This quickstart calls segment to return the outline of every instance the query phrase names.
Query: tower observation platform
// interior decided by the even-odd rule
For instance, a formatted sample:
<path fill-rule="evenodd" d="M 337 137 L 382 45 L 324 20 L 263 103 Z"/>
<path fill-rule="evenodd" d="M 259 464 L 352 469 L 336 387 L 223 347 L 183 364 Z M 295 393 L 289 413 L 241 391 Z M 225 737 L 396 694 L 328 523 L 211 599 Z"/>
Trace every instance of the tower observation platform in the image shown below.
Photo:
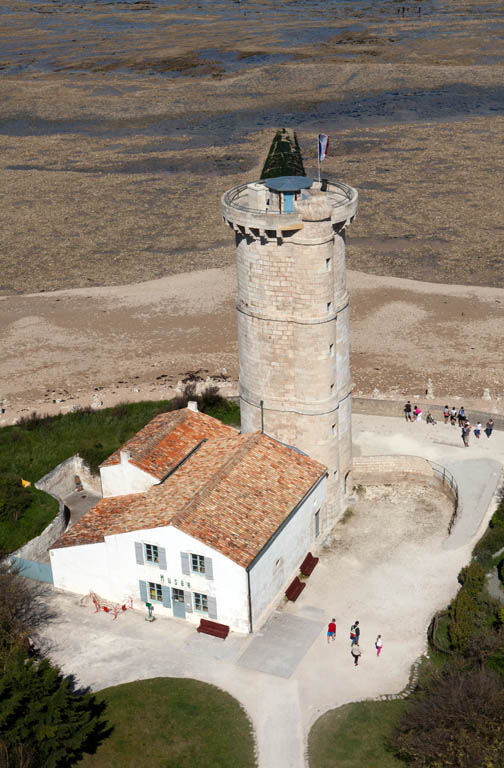
<path fill-rule="evenodd" d="M 326 527 L 330 527 L 344 510 L 344 495 L 351 482 L 352 455 L 351 438 L 351 380 L 349 360 L 349 300 L 346 286 L 345 243 L 346 228 L 357 214 L 358 192 L 346 184 L 324 180 L 320 182 L 301 176 L 285 176 L 241 185 L 228 190 L 222 197 L 223 220 L 234 230 L 237 250 L 238 285 L 237 306 L 240 374 L 239 389 L 243 432 L 262 430 L 274 438 L 298 448 L 328 466 Z"/>

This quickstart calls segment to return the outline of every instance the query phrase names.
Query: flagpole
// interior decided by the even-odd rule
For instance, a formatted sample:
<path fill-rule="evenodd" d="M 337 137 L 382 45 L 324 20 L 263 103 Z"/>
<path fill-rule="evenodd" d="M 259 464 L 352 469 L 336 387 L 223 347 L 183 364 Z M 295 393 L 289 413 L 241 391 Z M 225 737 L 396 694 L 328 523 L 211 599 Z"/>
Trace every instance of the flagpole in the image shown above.
<path fill-rule="evenodd" d="M 317 148 L 318 168 L 318 177 L 319 185 L 321 182 L 321 177 L 320 156 L 320 136 L 318 136 L 317 141 Z"/>

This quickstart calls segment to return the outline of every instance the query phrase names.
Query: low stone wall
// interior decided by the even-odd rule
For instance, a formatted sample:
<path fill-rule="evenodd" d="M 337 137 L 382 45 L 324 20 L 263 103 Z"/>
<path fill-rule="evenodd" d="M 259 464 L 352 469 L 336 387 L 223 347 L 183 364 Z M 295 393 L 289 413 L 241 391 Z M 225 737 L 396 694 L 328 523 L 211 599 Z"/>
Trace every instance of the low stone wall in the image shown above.
<path fill-rule="evenodd" d="M 382 400 L 370 398 L 358 397 L 352 397 L 352 408 L 354 413 L 362 414 L 397 417 L 404 418 L 404 406 L 405 400 L 398 401 L 390 400 Z M 466 410 L 468 418 L 473 425 L 479 420 L 484 428 L 490 416 L 494 422 L 494 428 L 498 430 L 504 430 L 504 417 L 492 413 L 477 411 L 467 408 Z M 417 401 L 422 409 L 424 420 L 429 410 L 438 423 L 444 423 L 443 414 L 443 406 L 431 403 L 421 398 L 417 400 L 411 400 L 412 404 Z"/>
<path fill-rule="evenodd" d="M 35 487 L 48 493 L 59 499 L 62 499 L 70 495 L 75 489 L 75 475 L 79 476 L 84 489 L 101 495 L 101 485 L 99 475 L 95 476 L 90 473 L 89 469 L 80 456 L 75 455 L 61 463 L 35 483 Z"/>
<path fill-rule="evenodd" d="M 17 550 L 13 555 L 27 560 L 39 562 L 49 562 L 49 549 L 64 532 L 67 526 L 69 516 L 63 499 L 75 491 L 75 475 L 79 475 L 84 489 L 92 491 L 101 495 L 101 485 L 98 477 L 93 476 L 83 461 L 80 456 L 73 456 L 61 463 L 35 483 L 36 488 L 49 494 L 58 501 L 59 509 L 58 514 L 42 533 Z"/>
<path fill-rule="evenodd" d="M 443 477 L 443 468 L 436 464 L 436 470 L 431 463 L 425 458 L 413 456 L 377 456 L 353 457 L 353 487 L 360 485 L 385 484 L 404 482 L 422 483 L 437 488 L 446 494 L 455 504 L 458 500 L 457 493 L 447 478 Z"/>

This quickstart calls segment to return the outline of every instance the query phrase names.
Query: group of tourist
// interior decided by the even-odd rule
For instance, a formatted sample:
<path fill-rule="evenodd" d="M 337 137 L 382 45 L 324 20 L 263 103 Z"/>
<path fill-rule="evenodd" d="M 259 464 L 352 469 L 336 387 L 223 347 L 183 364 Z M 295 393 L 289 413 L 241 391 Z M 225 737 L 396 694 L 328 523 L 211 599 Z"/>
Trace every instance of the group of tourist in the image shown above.
<path fill-rule="evenodd" d="M 354 662 L 354 666 L 357 667 L 362 653 L 360 646 L 360 625 L 358 619 L 350 626 L 350 636 L 351 644 L 350 651 Z M 334 642 L 336 638 L 336 619 L 332 618 L 328 625 L 327 636 L 327 643 Z M 375 640 L 376 655 L 380 656 L 383 644 L 381 634 L 379 634 Z"/>
<path fill-rule="evenodd" d="M 473 429 L 468 419 L 463 405 L 458 410 L 454 405 L 451 409 L 448 405 L 444 405 L 443 416 L 445 425 L 449 423 L 453 426 L 458 425 L 461 429 L 461 436 L 465 447 L 469 447 L 469 437 L 472 431 L 475 437 L 479 440 L 482 430 L 482 424 L 478 420 Z M 418 422 L 422 420 L 422 411 L 416 403 L 413 407 L 409 399 L 404 407 L 405 421 L 410 422 L 414 421 Z M 486 424 L 484 432 L 489 439 L 494 427 L 493 419 L 490 417 Z M 437 423 L 429 411 L 426 418 L 427 424 L 435 425 Z"/>

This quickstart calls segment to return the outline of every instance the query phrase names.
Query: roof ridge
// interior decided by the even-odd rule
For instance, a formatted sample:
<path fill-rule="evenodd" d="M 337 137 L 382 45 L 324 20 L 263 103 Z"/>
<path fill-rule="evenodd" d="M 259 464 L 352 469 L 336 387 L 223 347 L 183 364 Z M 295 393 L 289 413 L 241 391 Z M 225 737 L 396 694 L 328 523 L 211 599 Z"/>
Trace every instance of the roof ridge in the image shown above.
<path fill-rule="evenodd" d="M 213 491 L 235 465 L 239 463 L 244 457 L 260 440 L 263 435 L 258 432 L 252 434 L 244 440 L 243 445 L 237 450 L 232 455 L 210 479 L 196 493 L 172 519 L 172 525 L 182 522 L 186 515 L 190 512 L 206 497 Z M 215 440 L 237 440 L 233 435 L 225 438 L 215 438 Z M 209 440 L 207 444 L 211 444 L 214 440 Z"/>
<path fill-rule="evenodd" d="M 166 420 L 166 417 L 170 417 L 172 421 L 170 432 L 164 433 L 160 436 L 157 432 L 150 436 L 150 438 L 146 439 L 141 448 L 135 450 L 135 455 L 130 457 L 133 463 L 142 459 L 146 455 L 150 453 L 156 445 L 157 445 L 171 433 L 181 422 L 185 421 L 186 409 L 176 409 L 178 410 L 165 412 L 157 415 L 132 437 L 132 440 L 155 420 L 159 419 L 159 421 Z"/>

